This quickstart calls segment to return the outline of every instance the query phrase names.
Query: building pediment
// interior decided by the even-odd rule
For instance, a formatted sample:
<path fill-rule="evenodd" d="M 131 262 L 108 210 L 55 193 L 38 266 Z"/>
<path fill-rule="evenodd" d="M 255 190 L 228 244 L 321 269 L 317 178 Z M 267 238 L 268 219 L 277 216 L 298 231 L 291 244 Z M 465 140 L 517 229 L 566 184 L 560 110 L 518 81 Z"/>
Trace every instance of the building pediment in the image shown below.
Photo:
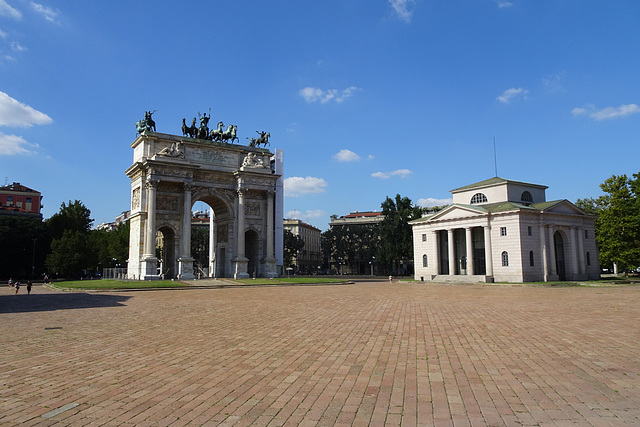
<path fill-rule="evenodd" d="M 454 204 L 435 214 L 431 216 L 428 220 L 428 222 L 437 221 L 444 221 L 454 219 L 467 218 L 474 217 L 478 217 L 487 215 L 487 210 L 480 206 L 474 207 L 466 205 L 456 205 Z"/>
<path fill-rule="evenodd" d="M 534 204 L 531 206 L 545 213 L 565 214 L 574 215 L 581 215 L 585 216 L 589 215 L 569 201 L 565 199 L 566 200 L 560 200 L 537 204 Z"/>

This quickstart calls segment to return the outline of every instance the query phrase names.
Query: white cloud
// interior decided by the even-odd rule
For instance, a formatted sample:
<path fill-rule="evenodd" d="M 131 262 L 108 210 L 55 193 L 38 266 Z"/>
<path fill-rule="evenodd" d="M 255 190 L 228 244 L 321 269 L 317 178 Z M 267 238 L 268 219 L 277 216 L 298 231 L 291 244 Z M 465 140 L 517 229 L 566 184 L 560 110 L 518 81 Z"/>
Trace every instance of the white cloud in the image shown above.
<path fill-rule="evenodd" d="M 547 91 L 547 92 L 551 93 L 560 92 L 564 91 L 564 88 L 562 84 L 562 80 L 565 73 L 561 72 L 554 75 L 549 76 L 542 79 L 542 82 Z"/>
<path fill-rule="evenodd" d="M 6 38 L 8 34 L 5 31 L 1 30 L 0 31 L 0 38 Z"/>
<path fill-rule="evenodd" d="M 326 103 L 330 101 L 335 101 L 336 103 L 340 103 L 353 96 L 353 94 L 360 89 L 354 86 L 351 86 L 341 91 L 335 89 L 323 90 L 318 88 L 306 87 L 300 90 L 299 93 L 307 102 L 311 103 L 315 102 Z"/>
<path fill-rule="evenodd" d="M 34 145 L 29 143 L 21 137 L 16 135 L 6 135 L 0 132 L 0 155 L 12 155 L 31 154 L 36 152 L 29 148 L 36 148 L 39 146 L 36 144 Z"/>
<path fill-rule="evenodd" d="M 509 2 L 511 1 L 501 0 L 497 0 L 497 4 L 499 8 L 505 8 L 513 6 L 513 3 Z"/>
<path fill-rule="evenodd" d="M 20 44 L 20 43 L 16 41 L 12 41 L 10 44 L 12 50 L 18 52 L 26 51 L 27 49 L 27 48 L 21 45 Z"/>
<path fill-rule="evenodd" d="M 597 111 L 594 105 L 589 105 L 579 108 L 575 108 L 571 111 L 574 116 L 581 115 L 587 115 L 597 121 L 612 119 L 614 118 L 627 116 L 633 114 L 640 113 L 640 107 L 636 104 L 628 104 L 617 107 L 607 107 Z"/>
<path fill-rule="evenodd" d="M 368 155 L 368 160 L 373 160 L 375 157 L 372 155 Z"/>
<path fill-rule="evenodd" d="M 4 16 L 12 18 L 17 20 L 21 19 L 22 15 L 21 12 L 11 6 L 4 0 L 0 0 L 0 16 Z"/>
<path fill-rule="evenodd" d="M 412 13 L 409 9 L 409 5 L 413 4 L 415 0 L 389 0 L 389 2 L 399 18 L 408 23 L 410 22 L 412 17 Z"/>
<path fill-rule="evenodd" d="M 321 217 L 329 215 L 325 211 L 321 210 L 307 210 L 303 213 L 297 210 L 286 212 L 285 217 L 287 218 L 307 220 Z"/>
<path fill-rule="evenodd" d="M 372 177 L 377 178 L 383 179 L 387 179 L 393 176 L 400 176 L 401 178 L 405 178 L 412 174 L 413 172 L 407 169 L 400 169 L 395 171 L 389 172 L 376 172 L 371 174 Z"/>
<path fill-rule="evenodd" d="M 34 11 L 40 14 L 47 20 L 54 23 L 58 23 L 57 19 L 59 14 L 51 8 L 34 2 L 32 1 L 31 6 Z"/>
<path fill-rule="evenodd" d="M 359 160 L 360 158 L 357 154 L 347 149 L 343 149 L 337 153 L 333 156 L 334 159 L 340 162 L 351 162 Z"/>
<path fill-rule="evenodd" d="M 328 183 L 322 178 L 311 177 L 292 177 L 284 179 L 284 193 L 285 197 L 296 197 L 302 195 L 323 193 L 328 185 Z"/>
<path fill-rule="evenodd" d="M 513 98 L 520 95 L 524 97 L 525 100 L 528 93 L 528 90 L 521 88 L 511 88 L 506 90 L 496 99 L 503 103 L 507 104 L 511 102 Z"/>
<path fill-rule="evenodd" d="M 429 207 L 442 206 L 449 205 L 453 203 L 453 201 L 451 198 L 445 199 L 426 198 L 422 198 L 417 200 L 417 205 L 421 207 Z"/>
<path fill-rule="evenodd" d="M 30 127 L 34 125 L 39 125 L 52 123 L 53 120 L 47 115 L 38 111 L 27 105 L 23 104 L 7 95 L 6 93 L 0 91 L 0 126 L 7 126 Z"/>

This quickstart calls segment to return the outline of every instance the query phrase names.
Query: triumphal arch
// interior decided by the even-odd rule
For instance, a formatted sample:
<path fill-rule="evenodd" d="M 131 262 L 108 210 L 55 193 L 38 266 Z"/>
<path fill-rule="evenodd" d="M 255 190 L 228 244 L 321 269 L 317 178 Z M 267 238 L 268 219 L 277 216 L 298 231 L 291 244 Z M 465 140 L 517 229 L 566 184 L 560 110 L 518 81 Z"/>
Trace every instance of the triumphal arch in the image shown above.
<path fill-rule="evenodd" d="M 191 249 L 192 205 L 199 200 L 211 206 L 209 277 L 277 277 L 275 245 L 276 223 L 276 184 L 281 176 L 272 165 L 274 156 L 267 148 L 260 148 L 261 143 L 266 146 L 269 134 L 263 132 L 248 145 L 234 144 L 235 130 L 230 126 L 233 136 L 229 141 L 209 130 L 202 118 L 200 129 L 193 126 L 185 128 L 183 119 L 183 136 L 179 136 L 155 132 L 155 124 L 151 119 L 151 113 L 147 111 L 146 120 L 137 123 L 139 135 L 130 146 L 134 149 L 133 164 L 125 171 L 131 182 L 130 248 L 128 266 L 128 278 L 146 280 L 163 278 L 192 279 L 196 277 Z M 157 239 L 162 236 L 162 251 L 158 250 Z M 223 131 L 219 122 L 217 131 Z"/>

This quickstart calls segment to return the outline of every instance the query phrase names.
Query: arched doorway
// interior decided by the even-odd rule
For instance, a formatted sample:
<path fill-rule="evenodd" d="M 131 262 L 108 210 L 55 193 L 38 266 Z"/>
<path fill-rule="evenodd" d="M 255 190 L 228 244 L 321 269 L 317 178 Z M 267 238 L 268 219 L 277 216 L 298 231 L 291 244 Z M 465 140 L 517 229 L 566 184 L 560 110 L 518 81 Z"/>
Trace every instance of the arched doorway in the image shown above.
<path fill-rule="evenodd" d="M 171 227 L 163 226 L 158 229 L 156 236 L 156 255 L 158 259 L 158 275 L 165 279 L 172 279 L 176 277 L 175 261 L 177 257 L 175 242 L 175 232 Z"/>
<path fill-rule="evenodd" d="M 565 267 L 564 245 L 563 240 L 562 234 L 557 230 L 554 234 L 554 243 L 556 268 L 559 280 L 562 281 L 566 280 Z"/>
<path fill-rule="evenodd" d="M 248 260 L 247 273 L 252 277 L 257 277 L 260 272 L 258 271 L 259 265 L 259 255 L 260 251 L 259 244 L 259 237 L 258 233 L 254 230 L 248 230 L 245 234 L 245 253 Z"/>

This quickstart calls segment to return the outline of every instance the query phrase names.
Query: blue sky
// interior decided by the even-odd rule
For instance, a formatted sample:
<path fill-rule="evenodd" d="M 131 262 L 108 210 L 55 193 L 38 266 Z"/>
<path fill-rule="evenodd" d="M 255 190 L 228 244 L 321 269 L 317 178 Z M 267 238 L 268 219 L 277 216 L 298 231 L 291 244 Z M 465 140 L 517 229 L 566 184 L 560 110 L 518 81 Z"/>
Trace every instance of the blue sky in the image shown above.
<path fill-rule="evenodd" d="M 19 183 L 43 192 L 45 219 L 58 211 L 62 202 L 79 199 L 91 210 L 96 225 L 130 208 L 130 183 L 124 172 L 131 164 L 136 121 L 153 109 L 158 132 L 181 134 L 181 120 L 211 109 L 212 121 L 236 124 L 241 142 L 263 130 L 271 133 L 271 148 L 282 148 L 285 156 L 285 215 L 302 219 L 325 231 L 330 215 L 380 209 L 381 201 L 398 193 L 423 206 L 446 203 L 452 189 L 495 176 L 494 137 L 499 177 L 547 185 L 547 200 L 599 197 L 599 184 L 612 175 L 640 172 L 640 2 L 633 0 L 435 0 L 211 1 L 64 1 L 0 0 L 0 180 Z M 193 210 L 206 207 L 198 201 Z"/>

